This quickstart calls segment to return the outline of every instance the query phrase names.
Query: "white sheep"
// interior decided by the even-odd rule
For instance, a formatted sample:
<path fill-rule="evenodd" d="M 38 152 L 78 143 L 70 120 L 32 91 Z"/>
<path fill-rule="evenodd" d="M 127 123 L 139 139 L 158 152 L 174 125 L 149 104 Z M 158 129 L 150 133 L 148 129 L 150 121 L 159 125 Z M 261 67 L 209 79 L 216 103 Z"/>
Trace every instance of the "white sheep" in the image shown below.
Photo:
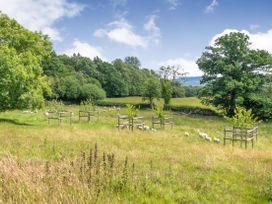
<path fill-rule="evenodd" d="M 190 134 L 188 132 L 185 132 L 184 134 L 187 138 Z"/>
<path fill-rule="evenodd" d="M 143 130 L 143 126 L 138 126 L 139 131 L 140 130 Z"/>
<path fill-rule="evenodd" d="M 148 126 L 143 126 L 144 130 L 150 130 L 150 127 Z"/>
<path fill-rule="evenodd" d="M 220 144 L 218 143 L 220 143 L 220 139 L 215 137 L 213 139 L 214 143 Z"/>
<path fill-rule="evenodd" d="M 212 140 L 212 138 L 207 135 L 204 139 L 207 141 L 211 142 Z"/>
<path fill-rule="evenodd" d="M 198 130 L 198 133 L 199 137 L 204 139 L 209 136 L 205 133 L 201 132 Z"/>

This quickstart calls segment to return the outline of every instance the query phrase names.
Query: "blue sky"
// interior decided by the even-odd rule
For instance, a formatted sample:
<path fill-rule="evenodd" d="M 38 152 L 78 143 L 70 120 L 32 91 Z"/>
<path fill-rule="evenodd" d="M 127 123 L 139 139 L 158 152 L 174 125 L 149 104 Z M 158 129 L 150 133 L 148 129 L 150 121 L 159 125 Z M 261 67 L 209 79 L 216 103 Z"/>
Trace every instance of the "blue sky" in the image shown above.
<path fill-rule="evenodd" d="M 141 61 L 143 66 L 157 70 L 161 65 L 179 65 L 190 76 L 202 75 L 195 62 L 207 46 L 213 43 L 214 39 L 226 33 L 233 31 L 244 32 L 250 36 L 253 48 L 265 49 L 272 52 L 272 0 L 266 0 L 36 0 L 0 0 L 0 10 L 18 21 L 30 30 L 40 30 L 51 37 L 56 52 L 70 55 L 78 52 L 91 58 L 98 56 L 105 60 L 110 61 L 128 56 L 137 56 Z"/>

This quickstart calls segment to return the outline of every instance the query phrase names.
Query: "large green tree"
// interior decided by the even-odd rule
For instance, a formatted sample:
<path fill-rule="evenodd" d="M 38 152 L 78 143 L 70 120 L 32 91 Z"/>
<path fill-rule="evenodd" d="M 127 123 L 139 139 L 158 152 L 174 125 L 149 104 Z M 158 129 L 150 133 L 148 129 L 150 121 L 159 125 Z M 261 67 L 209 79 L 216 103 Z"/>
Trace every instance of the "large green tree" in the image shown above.
<path fill-rule="evenodd" d="M 205 85 L 201 93 L 203 102 L 213 105 L 224 110 L 228 116 L 233 116 L 235 108 L 239 106 L 253 109 L 254 114 L 263 117 L 260 113 L 260 109 L 266 108 L 263 103 L 263 99 L 267 96 L 261 96 L 260 94 L 264 87 L 268 73 L 272 65 L 271 55 L 267 51 L 261 50 L 254 50 L 250 48 L 249 37 L 242 33 L 234 33 L 234 32 L 218 38 L 213 46 L 206 47 L 206 50 L 198 60 L 197 63 L 199 67 L 204 73 L 202 84 Z"/>
<path fill-rule="evenodd" d="M 160 88 L 160 84 L 158 80 L 153 77 L 151 77 L 144 83 L 142 96 L 144 101 L 147 100 L 148 100 L 151 108 L 153 109 L 154 105 L 154 99 L 159 99 L 159 98 L 161 94 Z"/>
<path fill-rule="evenodd" d="M 15 21 L 5 15 L 0 13 L 0 87 L 0 111 L 18 108 L 18 109 L 29 108 L 37 108 L 41 106 L 43 102 L 43 96 L 44 92 L 49 91 L 46 80 L 41 65 L 41 61 L 45 58 L 49 57 L 52 51 L 52 47 L 48 37 L 36 32 L 30 32 Z"/>

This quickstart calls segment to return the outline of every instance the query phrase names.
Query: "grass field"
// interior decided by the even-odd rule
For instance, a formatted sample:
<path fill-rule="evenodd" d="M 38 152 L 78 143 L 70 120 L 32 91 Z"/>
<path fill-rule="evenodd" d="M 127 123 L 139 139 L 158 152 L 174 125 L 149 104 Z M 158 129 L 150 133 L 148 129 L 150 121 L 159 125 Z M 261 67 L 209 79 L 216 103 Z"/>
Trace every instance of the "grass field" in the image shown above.
<path fill-rule="evenodd" d="M 225 146 L 205 141 L 197 137 L 197 130 L 208 133 L 211 137 L 223 137 L 222 129 L 230 125 L 222 118 L 197 116 L 191 117 L 169 112 L 174 117 L 175 125 L 173 129 L 168 128 L 154 132 L 137 130 L 132 133 L 127 130 L 119 130 L 115 127 L 118 110 L 110 108 L 99 108 L 101 112 L 99 120 L 88 123 L 83 122 L 79 123 L 77 116 L 78 106 L 66 106 L 66 108 L 74 112 L 74 124 L 63 123 L 60 127 L 56 124 L 48 125 L 42 109 L 37 113 L 24 113 L 20 111 L 5 112 L 0 114 L 0 163 L 1 189 L 0 196 L 1 202 L 16 203 L 110 203 L 230 203 L 268 203 L 272 196 L 272 152 L 271 123 L 263 123 L 260 127 L 260 137 L 254 148 L 245 150 L 237 144 L 234 148 L 229 144 Z M 195 99 L 178 99 L 172 103 L 196 104 L 200 102 Z M 149 110 L 144 110 L 139 113 L 144 116 L 149 126 L 153 112 Z M 189 137 L 184 136 L 185 131 L 190 133 Z M 126 113 L 126 109 L 121 109 L 120 113 Z M 114 166 L 111 158 L 114 153 Z M 126 103 L 133 98 L 125 99 Z M 96 152 L 95 143 L 99 147 Z"/>
<path fill-rule="evenodd" d="M 202 104 L 201 104 L 199 99 L 194 97 L 189 97 L 185 98 L 175 98 L 171 99 L 171 105 L 186 106 L 188 106 L 201 107 L 205 108 L 208 107 Z M 107 102 L 124 103 L 136 104 L 143 103 L 148 103 L 147 101 L 143 101 L 141 97 L 125 97 L 121 98 L 107 98 L 103 100 Z M 156 103 L 163 103 L 163 99 L 158 100 L 160 101 L 156 100 L 155 99 Z"/>

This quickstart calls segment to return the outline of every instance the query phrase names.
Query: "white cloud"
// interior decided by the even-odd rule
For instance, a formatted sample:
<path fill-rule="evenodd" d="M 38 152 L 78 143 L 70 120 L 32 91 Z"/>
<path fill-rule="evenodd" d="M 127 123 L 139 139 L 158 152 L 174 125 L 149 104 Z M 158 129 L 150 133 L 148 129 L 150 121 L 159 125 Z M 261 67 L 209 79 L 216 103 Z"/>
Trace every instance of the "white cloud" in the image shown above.
<path fill-rule="evenodd" d="M 218 5 L 218 1 L 216 0 L 212 0 L 211 4 L 208 5 L 205 9 L 205 13 L 208 13 L 206 14 L 214 12 L 215 9 Z"/>
<path fill-rule="evenodd" d="M 259 28 L 261 26 L 258 24 L 251 24 L 250 26 L 250 30 L 255 30 Z"/>
<path fill-rule="evenodd" d="M 147 47 L 147 44 L 144 38 L 136 34 L 132 31 L 126 28 L 117 28 L 108 32 L 107 35 L 110 39 L 115 41 L 121 43 L 134 47 Z"/>
<path fill-rule="evenodd" d="M 157 44 L 159 44 L 161 36 L 160 29 L 156 24 L 156 22 L 155 22 L 157 17 L 159 16 L 155 15 L 151 15 L 148 19 L 146 23 L 144 25 L 144 29 L 148 32 L 150 33 L 149 39 Z"/>
<path fill-rule="evenodd" d="M 91 59 L 95 58 L 93 57 L 98 57 L 103 60 L 107 60 L 102 56 L 101 51 L 103 50 L 99 47 L 95 47 L 85 42 L 82 42 L 78 40 L 75 40 L 73 43 L 73 44 L 72 48 L 70 48 L 64 51 L 63 54 L 68 54 L 66 55 L 72 56 L 74 54 L 78 54 L 78 52 L 81 56 L 88 57 Z"/>
<path fill-rule="evenodd" d="M 93 35 L 96 37 L 101 38 L 105 37 L 107 34 L 107 30 L 103 29 L 99 29 L 95 31 Z"/>
<path fill-rule="evenodd" d="M 160 39 L 160 30 L 157 26 L 155 22 L 155 21 L 157 17 L 156 15 L 151 15 L 148 19 L 146 23 L 144 25 L 144 29 L 147 33 L 147 35 L 140 35 L 136 33 L 135 34 L 134 28 L 126 19 L 122 18 L 118 20 L 109 23 L 106 28 L 99 29 L 95 31 L 93 35 L 100 38 L 106 37 L 111 40 L 120 43 L 133 47 L 141 47 L 145 48 L 148 47 L 150 42 L 152 42 L 159 43 Z"/>
<path fill-rule="evenodd" d="M 170 10 L 174 10 L 181 4 L 179 0 L 167 0 L 170 6 L 169 8 Z"/>
<path fill-rule="evenodd" d="M 158 63 L 159 66 L 180 66 L 181 68 L 180 72 L 185 72 L 186 74 L 186 76 L 202 76 L 203 74 L 204 73 L 200 70 L 199 70 L 198 66 L 195 61 L 191 60 L 189 60 L 182 58 L 178 58 L 174 59 L 169 59 L 165 61 L 161 62 Z"/>
<path fill-rule="evenodd" d="M 61 40 L 60 31 L 54 27 L 54 23 L 64 17 L 73 17 L 79 14 L 83 10 L 84 6 L 77 3 L 68 2 L 68 0 L 7 0 L 0 0 L 0 9 L 2 12 L 15 19 L 21 24 L 25 27 L 33 31 L 41 31 L 46 34 L 47 34 L 54 40 Z"/>
<path fill-rule="evenodd" d="M 272 29 L 268 30 L 267 32 L 263 32 L 251 33 L 249 31 L 245 30 L 230 29 L 226 29 L 221 33 L 217 34 L 211 39 L 210 44 L 211 45 L 213 45 L 216 39 L 226 34 L 228 34 L 232 32 L 240 32 L 244 33 L 249 36 L 249 41 L 252 43 L 251 48 L 256 49 L 263 49 L 269 51 L 271 54 L 272 52 Z"/>

